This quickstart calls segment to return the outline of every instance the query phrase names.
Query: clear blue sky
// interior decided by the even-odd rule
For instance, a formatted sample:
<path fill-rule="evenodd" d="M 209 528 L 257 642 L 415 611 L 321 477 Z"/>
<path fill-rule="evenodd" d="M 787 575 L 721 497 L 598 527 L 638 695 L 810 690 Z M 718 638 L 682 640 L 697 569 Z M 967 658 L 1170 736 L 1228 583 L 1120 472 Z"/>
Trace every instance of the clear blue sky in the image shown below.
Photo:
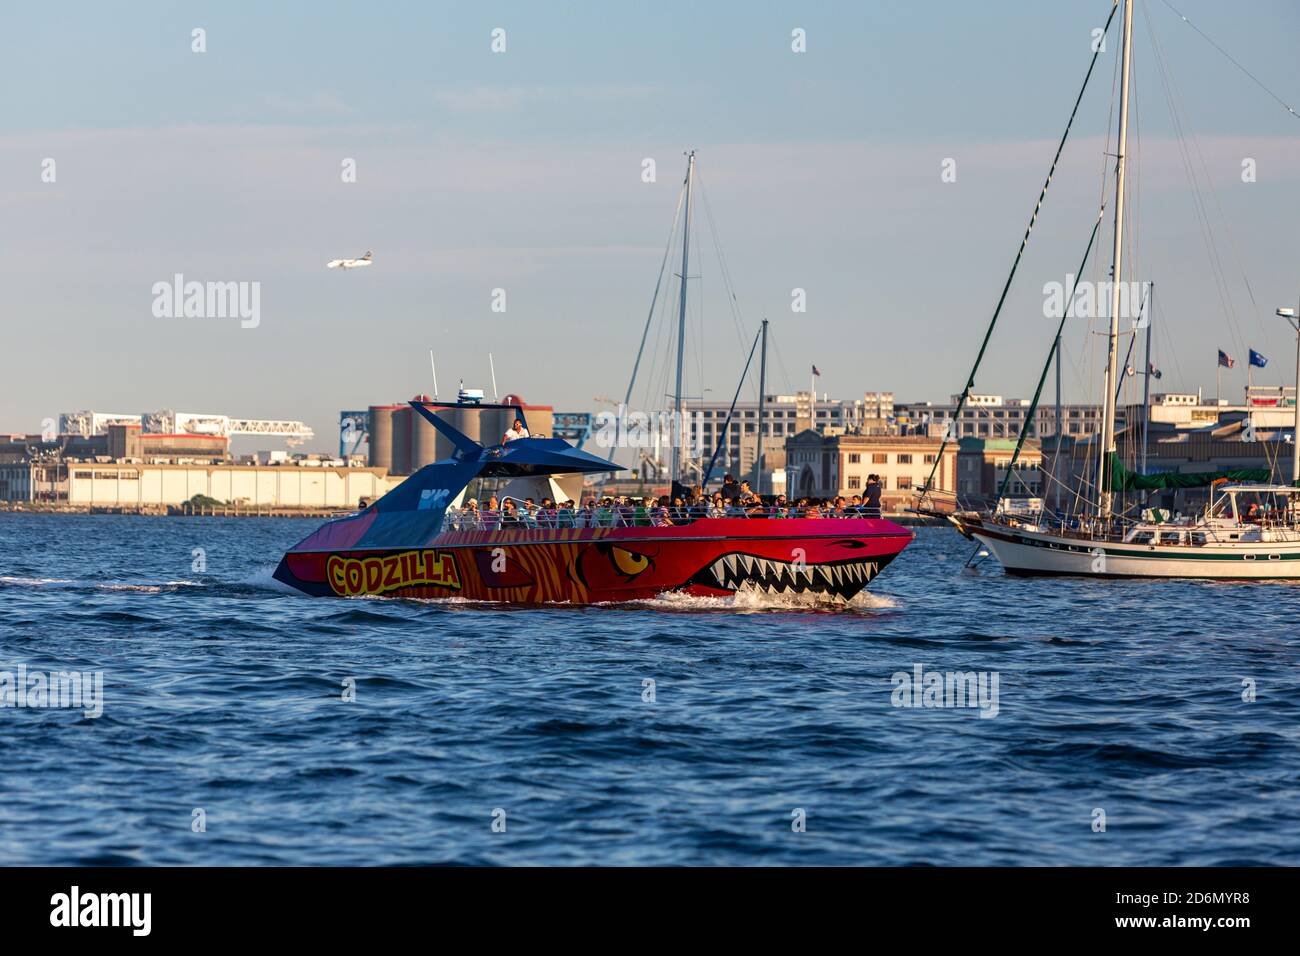
<path fill-rule="evenodd" d="M 331 446 L 339 410 L 429 391 L 428 348 L 436 349 L 443 392 L 459 377 L 485 385 L 492 350 L 501 388 L 562 408 L 590 409 L 592 396 L 623 394 L 680 183 L 683 149 L 694 148 L 747 331 L 767 314 L 775 337 L 774 389 L 805 388 L 810 363 L 821 367 L 820 387 L 840 397 L 886 388 L 902 399 L 943 398 L 960 388 L 1008 268 L 1109 4 L 1105 2 L 955 2 L 374 4 L 137 3 L 10 6 L 4 15 L 0 80 L 7 93 L 0 139 L 0 298 L 6 361 L 0 392 L 0 430 L 37 430 L 41 417 L 80 408 L 125 412 L 161 409 L 306 419 Z M 1244 385 L 1245 346 L 1272 359 L 1256 382 L 1291 380 L 1294 346 L 1272 309 L 1300 295 L 1300 124 L 1156 0 L 1142 0 L 1137 17 L 1133 219 L 1138 276 L 1157 282 L 1161 388 L 1212 391 L 1217 347 L 1239 358 L 1224 387 Z M 1042 313 L 1042 286 L 1074 267 L 1095 213 L 1117 44 L 1113 32 L 977 388 L 1006 395 L 1029 395 L 1052 331 Z M 1174 0 L 1173 4 L 1293 106 L 1300 100 L 1294 45 L 1300 8 L 1279 0 L 1235 4 Z M 689 366 L 688 392 L 730 393 L 743 358 L 705 228 L 692 318 L 705 330 Z M 261 326 L 242 330 L 234 320 L 154 318 L 151 286 L 180 272 L 188 279 L 261 283 Z M 1215 246 L 1207 246 L 1151 49 L 1153 25 L 1186 126 Z M 1067 397 L 1096 399 L 1096 353 L 1081 323 L 1067 342 Z M 325 260 L 372 249 L 376 266 L 346 275 L 323 269 Z M 657 159 L 658 182 L 640 182 L 642 158 Z M 807 290 L 808 312 L 791 314 L 791 289 Z M 343 158 L 357 160 L 358 182 L 339 181 Z M 192 28 L 206 29 L 207 53 L 191 53 Z M 1241 183 L 1242 158 L 1257 160 L 1257 182 Z M 793 28 L 807 31 L 807 53 L 790 52 Z M 507 312 L 491 312 L 491 289 L 506 289 Z M 956 159 L 957 182 L 940 182 L 940 163 Z M 489 50 L 494 27 L 506 29 L 506 53 Z M 57 161 L 57 182 L 40 182 L 44 158 Z"/>

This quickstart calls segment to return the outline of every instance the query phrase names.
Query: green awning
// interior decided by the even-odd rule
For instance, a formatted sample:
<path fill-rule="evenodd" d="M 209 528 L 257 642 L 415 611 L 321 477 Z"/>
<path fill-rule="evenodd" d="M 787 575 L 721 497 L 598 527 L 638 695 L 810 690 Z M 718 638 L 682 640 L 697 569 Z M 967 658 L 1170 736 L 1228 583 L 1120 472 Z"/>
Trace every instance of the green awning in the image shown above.
<path fill-rule="evenodd" d="M 1110 491 L 1161 490 L 1206 487 L 1220 480 L 1236 482 L 1269 482 L 1272 478 L 1271 469 L 1233 469 L 1214 471 L 1141 475 L 1126 469 L 1117 453 L 1111 451 L 1108 484 Z"/>

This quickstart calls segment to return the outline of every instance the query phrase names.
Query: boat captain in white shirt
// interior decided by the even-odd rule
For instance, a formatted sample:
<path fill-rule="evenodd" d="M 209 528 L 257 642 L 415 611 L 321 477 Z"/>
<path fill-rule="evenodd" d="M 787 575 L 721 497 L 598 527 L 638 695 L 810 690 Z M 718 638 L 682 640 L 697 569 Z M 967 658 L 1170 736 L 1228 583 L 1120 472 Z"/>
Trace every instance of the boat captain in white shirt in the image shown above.
<path fill-rule="evenodd" d="M 506 431 L 503 437 L 502 444 L 515 440 L 529 437 L 529 433 L 521 419 L 516 419 L 512 427 Z"/>

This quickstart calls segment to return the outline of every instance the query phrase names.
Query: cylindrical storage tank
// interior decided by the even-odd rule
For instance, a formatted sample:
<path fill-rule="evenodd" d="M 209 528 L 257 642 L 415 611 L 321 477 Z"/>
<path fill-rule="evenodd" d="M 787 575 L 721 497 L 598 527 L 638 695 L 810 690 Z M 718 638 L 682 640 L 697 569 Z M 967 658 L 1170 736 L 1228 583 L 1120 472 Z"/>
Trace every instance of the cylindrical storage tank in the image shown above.
<path fill-rule="evenodd" d="M 441 454 L 440 436 L 436 429 L 419 413 L 411 410 L 411 468 L 413 472 L 446 456 Z"/>
<path fill-rule="evenodd" d="M 450 409 L 449 423 L 458 430 L 475 441 L 479 441 L 481 433 L 480 424 L 480 416 L 482 412 L 478 406 L 468 405 L 467 406 Z"/>
<path fill-rule="evenodd" d="M 409 422 L 410 472 L 413 473 L 421 468 L 438 460 L 437 447 L 437 431 L 427 420 L 421 412 L 411 407 L 409 414 Z M 428 395 L 418 394 L 412 397 L 412 402 L 420 403 L 432 401 Z"/>
<path fill-rule="evenodd" d="M 392 406 L 369 406 L 369 447 L 368 462 L 371 467 L 381 467 L 393 473 L 393 416 L 398 407 Z"/>
<path fill-rule="evenodd" d="M 412 450 L 412 419 L 418 416 L 409 406 L 396 408 L 392 415 L 391 453 L 392 461 L 392 473 L 398 475 L 411 474 Z"/>

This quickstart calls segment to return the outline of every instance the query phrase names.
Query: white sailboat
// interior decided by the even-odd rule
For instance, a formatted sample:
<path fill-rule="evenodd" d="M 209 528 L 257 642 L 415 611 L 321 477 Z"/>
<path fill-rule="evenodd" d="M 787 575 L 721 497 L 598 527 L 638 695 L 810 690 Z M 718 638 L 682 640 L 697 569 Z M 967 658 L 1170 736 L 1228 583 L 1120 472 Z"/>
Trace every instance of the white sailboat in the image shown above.
<path fill-rule="evenodd" d="M 1027 514 L 996 508 L 991 511 L 956 511 L 947 517 L 963 534 L 980 542 L 1010 573 L 1120 577 L 1248 579 L 1300 578 L 1300 421 L 1300 399 L 1297 403 L 1292 468 L 1293 485 L 1213 482 L 1209 503 L 1200 514 L 1173 522 L 1158 520 L 1160 513 L 1149 511 L 1136 523 L 1124 523 L 1114 511 L 1114 490 L 1123 471 L 1116 449 L 1116 416 L 1120 298 L 1124 246 L 1125 182 L 1134 0 L 1124 0 L 1118 143 L 1113 221 L 1112 292 L 1097 477 L 1098 498 L 1095 513 L 1069 523 L 1048 519 L 1042 512 Z M 1300 395 L 1300 322 L 1297 318 L 1297 388 Z M 1278 313 L 1296 319 L 1291 309 Z"/>

